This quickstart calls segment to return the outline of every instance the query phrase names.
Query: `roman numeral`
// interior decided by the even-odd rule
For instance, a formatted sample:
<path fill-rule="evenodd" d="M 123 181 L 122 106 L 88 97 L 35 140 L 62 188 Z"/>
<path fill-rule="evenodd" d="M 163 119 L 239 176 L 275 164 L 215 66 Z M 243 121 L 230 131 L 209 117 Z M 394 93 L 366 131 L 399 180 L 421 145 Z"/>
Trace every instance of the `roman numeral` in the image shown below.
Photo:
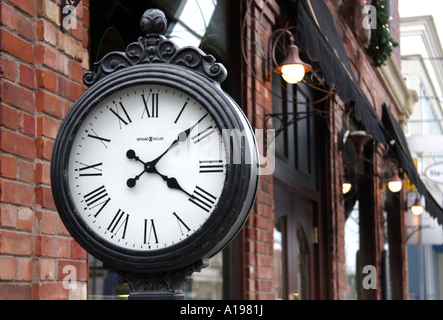
<path fill-rule="evenodd" d="M 101 170 L 102 163 L 98 163 L 90 165 L 89 165 L 82 163 L 78 163 L 83 167 L 81 167 L 77 170 L 80 172 L 79 175 L 80 177 L 93 176 L 102 176 L 102 168 Z"/>
<path fill-rule="evenodd" d="M 122 127 L 122 125 L 120 124 L 129 125 L 127 124 L 132 122 L 132 121 L 127 112 L 125 108 L 122 103 L 123 102 L 119 102 L 120 108 L 116 105 L 116 112 L 113 108 L 109 108 L 110 111 L 118 118 L 119 122 L 120 130 Z M 119 109 L 121 109 L 122 112 L 119 112 Z"/>
<path fill-rule="evenodd" d="M 197 186 L 191 196 L 188 200 L 205 211 L 209 212 L 215 203 L 215 202 L 217 198 L 208 192 Z"/>
<path fill-rule="evenodd" d="M 126 232 L 129 218 L 129 214 L 127 214 L 123 211 L 119 209 L 113 218 L 107 229 L 109 231 L 114 235 L 112 237 L 116 236 L 120 231 L 122 234 L 121 239 L 125 239 Z"/>
<path fill-rule="evenodd" d="M 183 221 L 175 212 L 173 213 L 172 213 L 175 217 L 177 220 L 177 221 L 181 234 L 184 235 L 183 229 L 182 226 L 186 228 L 187 232 L 189 232 L 191 230 Z"/>
<path fill-rule="evenodd" d="M 214 128 L 211 126 L 210 126 L 191 138 L 195 145 L 201 141 L 209 136 L 213 133 L 216 132 Z"/>
<path fill-rule="evenodd" d="M 141 95 L 143 100 L 144 105 L 145 107 L 142 115 L 142 119 L 143 119 L 145 112 L 148 118 L 158 118 L 158 107 L 159 109 L 158 100 L 159 94 L 157 93 L 149 93 L 147 99 L 144 94 Z M 151 103 L 149 107 L 149 104 L 149 100 L 151 100 Z"/>
<path fill-rule="evenodd" d="M 222 160 L 209 160 L 207 161 L 199 161 L 200 163 L 200 168 L 199 172 L 202 173 L 222 173 L 224 165 Z"/>
<path fill-rule="evenodd" d="M 155 227 L 154 220 L 155 219 L 150 219 L 150 222 L 148 222 L 148 219 L 144 219 L 144 244 L 146 244 L 150 245 L 151 243 L 151 237 L 153 237 L 155 241 L 155 244 L 158 244 L 158 239 Z"/>
<path fill-rule="evenodd" d="M 91 130 L 93 134 L 90 134 L 88 130 L 86 130 L 86 133 L 88 133 L 88 137 L 95 139 L 99 141 L 107 148 L 107 143 L 110 143 L 111 141 L 112 140 L 102 137 L 100 137 L 92 128 Z"/>
<path fill-rule="evenodd" d="M 89 208 L 91 210 L 97 207 L 98 207 L 98 211 L 94 214 L 94 217 L 97 217 L 98 215 L 104 208 L 109 202 L 111 200 L 107 193 L 107 192 L 104 186 L 102 186 L 98 188 L 85 195 L 84 198 L 85 202 L 87 206 L 85 210 Z"/>

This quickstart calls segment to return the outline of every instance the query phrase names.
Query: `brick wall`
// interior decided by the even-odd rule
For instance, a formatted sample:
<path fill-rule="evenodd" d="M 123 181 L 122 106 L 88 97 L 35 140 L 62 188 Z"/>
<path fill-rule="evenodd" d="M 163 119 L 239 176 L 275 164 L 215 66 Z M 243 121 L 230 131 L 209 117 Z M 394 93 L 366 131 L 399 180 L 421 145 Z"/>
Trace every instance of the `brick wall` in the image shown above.
<path fill-rule="evenodd" d="M 263 65 L 263 59 L 267 46 L 267 40 L 275 28 L 274 25 L 280 9 L 275 1 L 252 1 L 250 7 L 244 8 L 245 16 L 246 31 L 243 35 L 246 55 L 248 60 L 244 72 L 244 90 L 245 94 L 243 106 L 253 127 L 257 129 L 264 129 L 264 113 L 272 113 L 272 82 L 264 79 L 266 75 Z M 274 200 L 273 191 L 273 175 L 261 175 L 257 200 L 245 227 L 245 241 L 244 245 L 245 255 L 245 299 L 275 299 L 274 280 L 275 273 L 273 261 Z"/>
<path fill-rule="evenodd" d="M 53 142 L 62 119 L 72 104 L 83 93 L 82 76 L 85 69 L 89 69 L 88 46 L 89 12 L 89 0 L 82 0 L 75 12 L 78 18 L 74 28 L 69 29 L 67 33 L 61 33 L 61 0 L 1 0 L 0 6 L 0 194 L 0 299 L 53 299 L 86 298 L 87 264 L 87 255 L 69 235 L 59 218 L 53 202 L 50 185 L 50 160 Z M 63 286 L 63 281 L 66 277 L 80 281 L 68 291 Z"/>

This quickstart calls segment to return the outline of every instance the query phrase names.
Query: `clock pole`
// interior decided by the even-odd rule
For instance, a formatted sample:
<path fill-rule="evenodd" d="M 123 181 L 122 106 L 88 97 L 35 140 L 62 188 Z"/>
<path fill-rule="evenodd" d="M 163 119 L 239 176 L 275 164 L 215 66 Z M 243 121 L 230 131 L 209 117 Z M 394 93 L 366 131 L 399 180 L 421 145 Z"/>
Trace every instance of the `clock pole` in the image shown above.
<path fill-rule="evenodd" d="M 130 288 L 129 300 L 185 300 L 185 295 L 183 291 L 183 284 L 190 279 L 194 272 L 199 272 L 210 264 L 207 258 L 202 260 L 185 268 L 168 272 L 158 273 L 143 273 L 129 272 L 118 270 L 111 270 L 117 272 L 123 281 L 127 282 Z"/>

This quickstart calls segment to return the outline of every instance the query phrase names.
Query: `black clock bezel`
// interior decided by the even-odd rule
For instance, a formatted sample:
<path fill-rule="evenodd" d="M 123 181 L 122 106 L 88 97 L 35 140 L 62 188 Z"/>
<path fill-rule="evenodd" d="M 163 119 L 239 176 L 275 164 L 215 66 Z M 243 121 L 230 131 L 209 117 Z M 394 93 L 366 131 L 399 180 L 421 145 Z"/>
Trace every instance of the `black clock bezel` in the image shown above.
<path fill-rule="evenodd" d="M 77 242 L 91 254 L 108 265 L 121 270 L 137 272 L 153 272 L 173 270 L 185 267 L 202 259 L 209 258 L 229 243 L 242 227 L 254 202 L 258 184 L 258 156 L 254 136 L 247 120 L 241 110 L 221 88 L 219 84 L 199 74 L 185 70 L 179 66 L 159 63 L 154 63 L 147 65 L 135 65 L 117 71 L 98 81 L 82 95 L 69 111 L 62 124 L 54 144 L 51 165 L 51 182 L 55 205 L 65 226 Z M 184 240 L 166 248 L 144 251 L 125 249 L 108 241 L 90 229 L 79 213 L 70 195 L 68 168 L 70 151 L 76 134 L 82 122 L 93 108 L 99 104 L 104 98 L 125 88 L 145 84 L 156 84 L 172 87 L 185 93 L 200 103 L 210 114 L 220 130 L 226 129 L 242 131 L 244 140 L 240 150 L 247 153 L 248 162 L 227 164 L 224 187 L 217 207 L 201 228 Z"/>

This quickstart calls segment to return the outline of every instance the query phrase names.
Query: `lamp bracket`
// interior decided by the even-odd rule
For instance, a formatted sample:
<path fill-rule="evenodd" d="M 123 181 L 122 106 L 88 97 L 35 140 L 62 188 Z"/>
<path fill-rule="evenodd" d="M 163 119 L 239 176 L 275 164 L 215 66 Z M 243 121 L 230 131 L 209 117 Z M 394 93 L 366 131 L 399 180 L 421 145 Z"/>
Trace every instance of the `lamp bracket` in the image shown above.
<path fill-rule="evenodd" d="M 274 122 L 275 136 L 277 136 L 284 131 L 290 126 L 294 124 L 298 121 L 306 119 L 313 116 L 319 116 L 326 117 L 330 115 L 324 114 L 314 110 L 308 110 L 310 111 L 298 112 L 293 112 L 277 113 L 265 114 L 264 117 L 265 127 L 264 125 L 266 131 L 267 127 L 268 119 L 274 119 L 278 120 L 279 125 Z"/>

